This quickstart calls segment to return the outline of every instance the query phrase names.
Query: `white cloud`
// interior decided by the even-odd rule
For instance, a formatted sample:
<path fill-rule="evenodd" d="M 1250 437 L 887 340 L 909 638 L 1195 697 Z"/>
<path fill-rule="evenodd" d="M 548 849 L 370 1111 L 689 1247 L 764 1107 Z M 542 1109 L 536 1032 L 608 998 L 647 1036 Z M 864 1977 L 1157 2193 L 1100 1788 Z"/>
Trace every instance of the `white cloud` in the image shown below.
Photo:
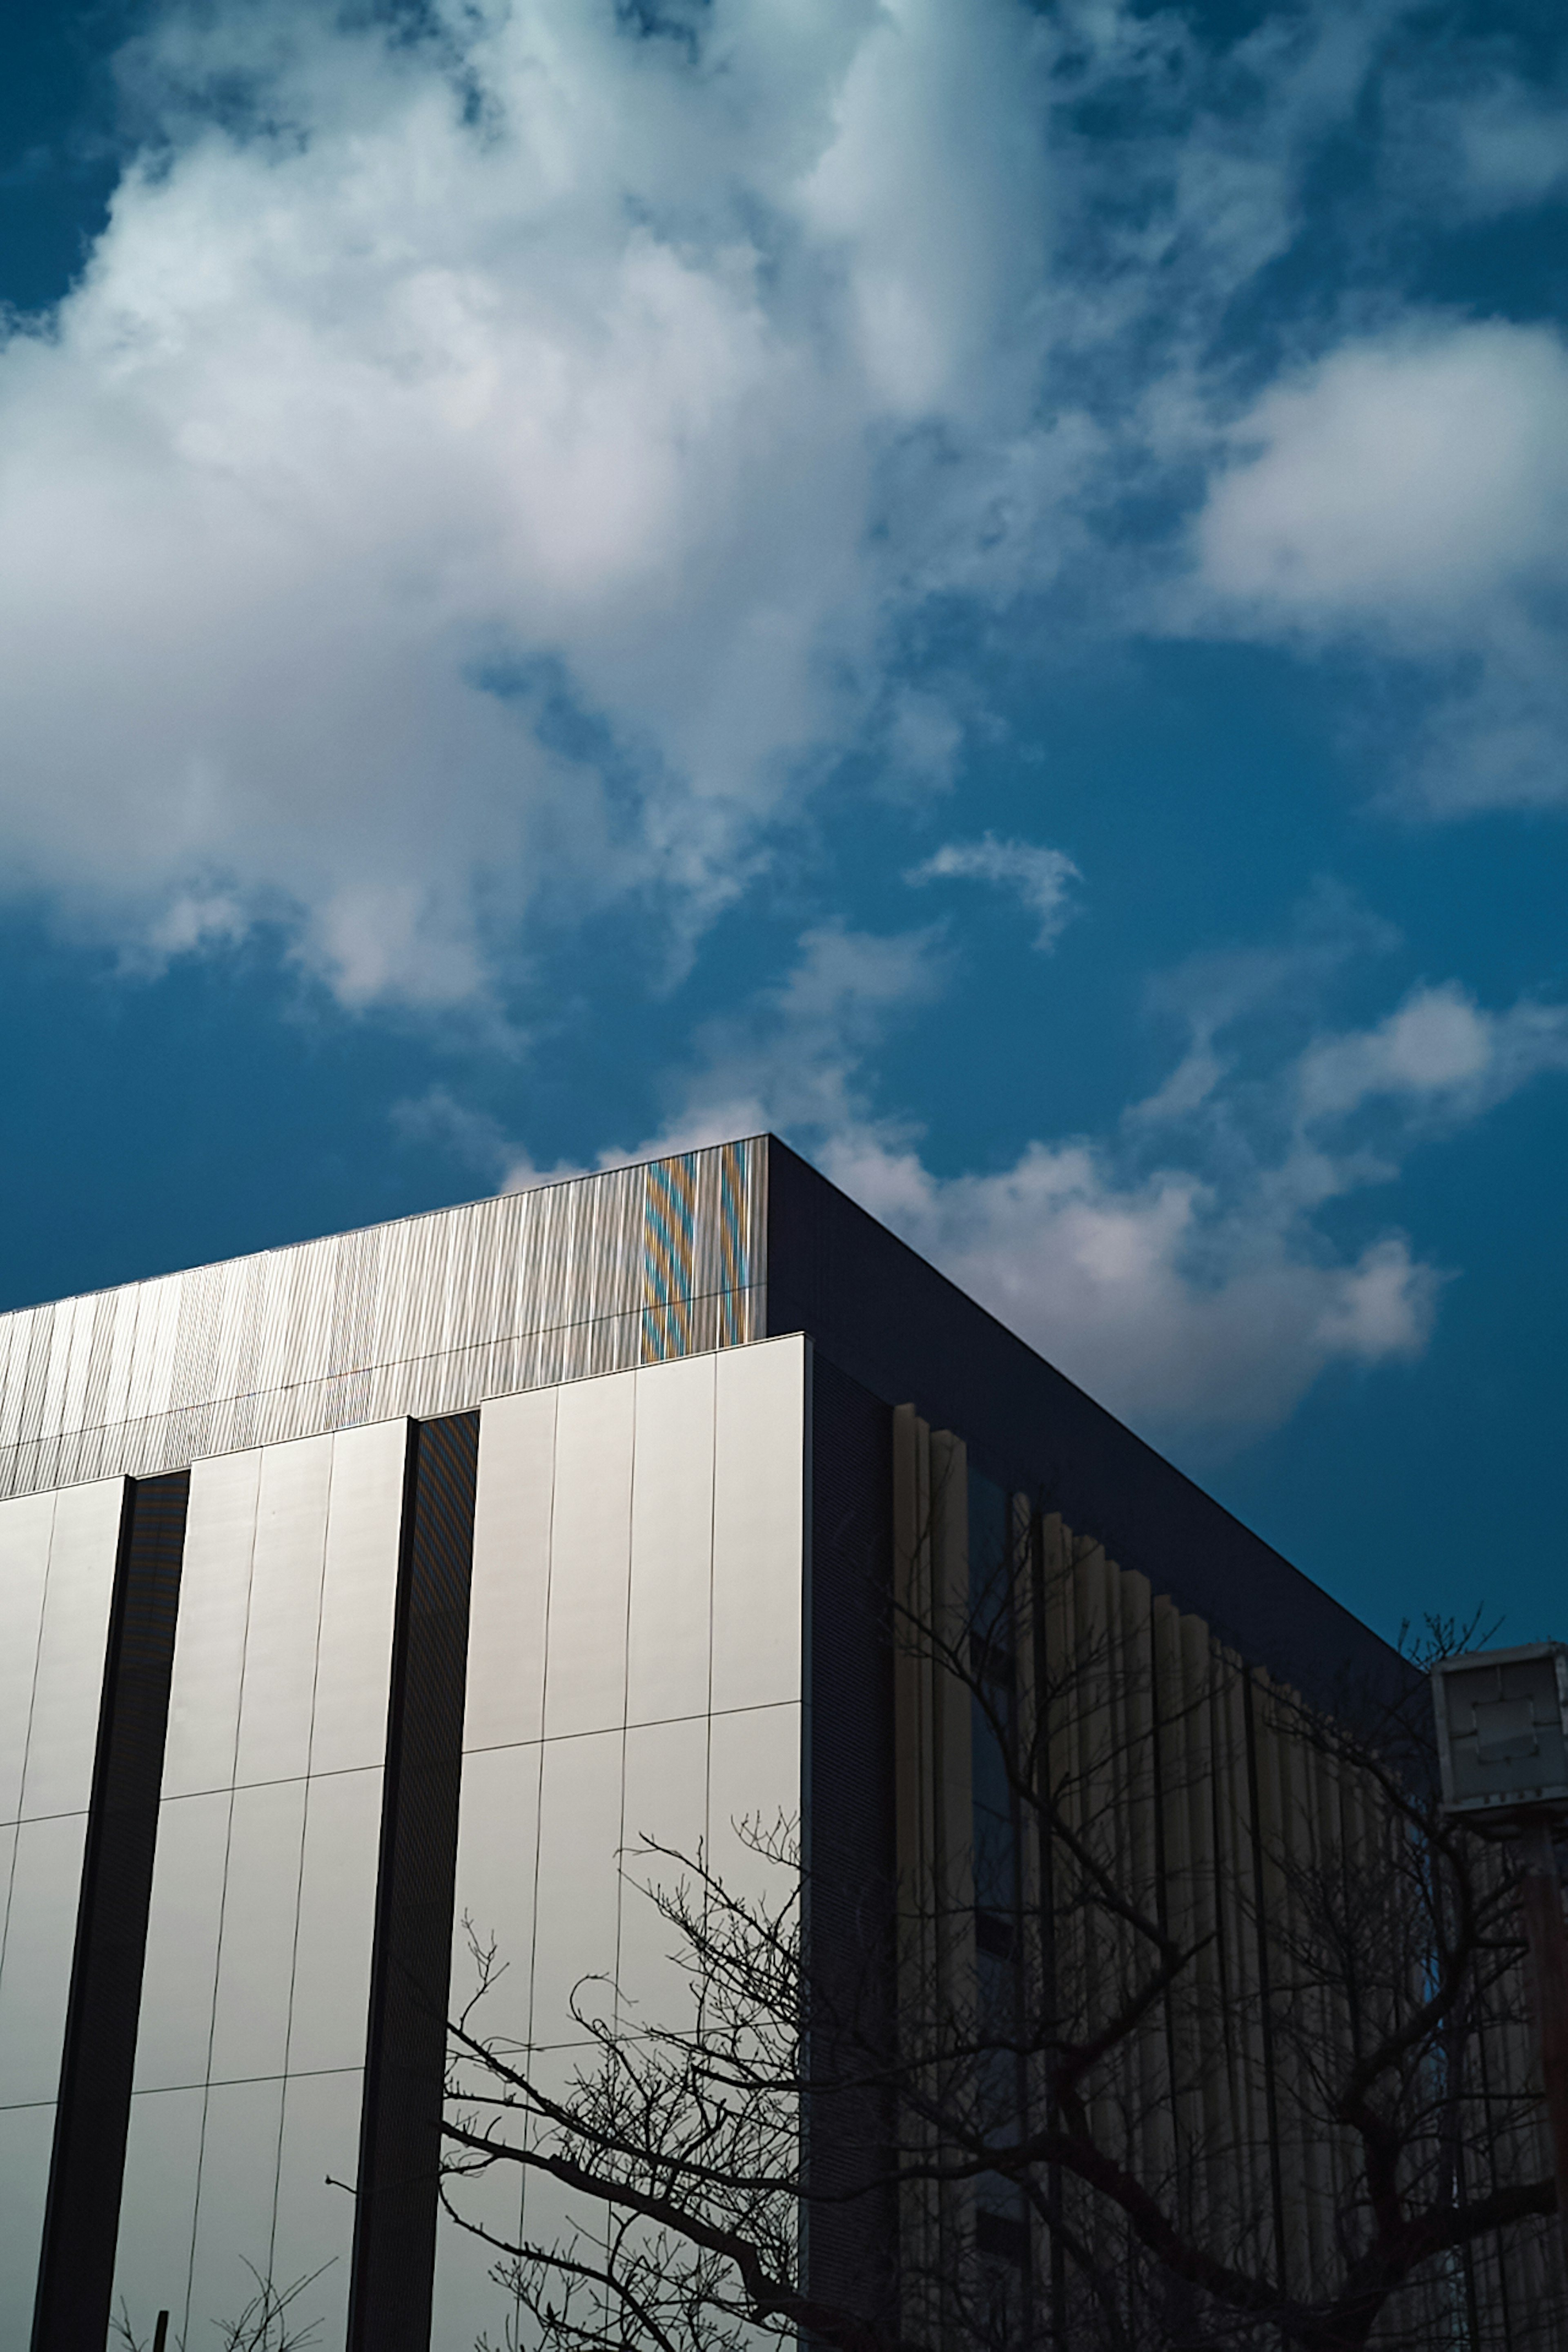
<path fill-rule="evenodd" d="M 1000 840 L 988 832 L 979 841 L 946 844 L 904 877 L 912 886 L 952 877 L 984 881 L 1013 891 L 1034 914 L 1037 926 L 1035 945 L 1042 950 L 1051 948 L 1074 910 L 1069 898 L 1071 883 L 1080 878 L 1078 867 L 1064 852 L 1016 840 Z"/>
<path fill-rule="evenodd" d="M 1232 431 L 1232 463 L 1213 484 L 1195 534 L 1204 604 L 1194 624 L 1224 625 L 1244 635 L 1348 643 L 1426 667 L 1428 718 L 1397 782 L 1437 813 L 1568 799 L 1568 690 L 1559 614 L 1568 579 L 1568 350 L 1552 328 L 1428 320 L 1342 346 L 1303 375 L 1268 390 Z"/>
<path fill-rule="evenodd" d="M 1026 402 L 1038 344 L 1014 310 L 1018 286 L 1039 283 L 1047 259 L 1053 191 L 1042 130 L 1044 40 L 1024 10 L 983 5 L 954 12 L 948 0 L 898 0 L 878 11 L 835 96 L 836 133 L 801 184 L 795 201 L 802 219 L 842 257 L 861 364 L 881 413 L 911 419 L 938 415 L 980 421 L 1018 411 L 1017 394 Z"/>
<path fill-rule="evenodd" d="M 1562 569 L 1568 517 L 1568 352 L 1553 331 L 1493 322 L 1394 335 L 1340 349 L 1300 381 L 1268 391 L 1233 432 L 1239 461 L 1214 485 L 1198 529 L 1204 576 L 1212 590 L 1310 625 L 1373 618 L 1423 634 L 1472 610 L 1476 600 Z"/>
<path fill-rule="evenodd" d="M 1389 1222 L 1348 1249 L 1330 1239 L 1316 1213 L 1390 1181 L 1419 1140 L 1478 1117 L 1542 1072 L 1568 1069 L 1568 1009 L 1526 1002 L 1492 1014 L 1455 986 L 1420 988 L 1366 1030 L 1316 1034 L 1251 1070 L 1226 1062 L 1215 1043 L 1265 1005 L 1276 1008 L 1362 948 L 1386 943 L 1380 927 L 1322 893 L 1306 910 L 1302 938 L 1276 952 L 1217 959 L 1172 983 L 1206 1044 L 1190 1048 L 1163 1088 L 1164 1132 L 1154 1138 L 1153 1103 L 1134 1107 L 1117 1131 L 1100 1139 L 1030 1139 L 999 1169 L 946 1173 L 929 1163 L 918 1127 L 878 1109 L 872 1076 L 888 1030 L 918 1015 L 945 982 L 940 944 L 931 932 L 883 939 L 831 928 L 805 935 L 793 972 L 700 1039 L 696 1059 L 678 1079 L 673 1114 L 637 1147 L 601 1154 L 600 1165 L 770 1128 L 784 1132 L 832 1178 L 1095 1396 L 1151 1435 L 1225 1447 L 1283 1421 L 1329 1367 L 1408 1364 L 1428 1345 L 1447 1276 Z M 1384 1112 L 1375 1153 L 1359 1131 L 1369 1105 Z M 515 1155 L 509 1182 L 539 1181 L 532 1160 Z"/>
<path fill-rule="evenodd" d="M 1511 73 L 1481 68 L 1474 58 L 1460 58 L 1435 73 L 1411 65 L 1389 82 L 1390 178 L 1431 217 L 1447 220 L 1491 219 L 1554 197 L 1568 179 L 1568 107 L 1561 89 L 1527 84 Z"/>
<path fill-rule="evenodd" d="M 1541 1072 L 1568 1069 L 1568 1007 L 1525 1000 L 1500 1013 L 1489 1013 L 1455 983 L 1419 988 L 1373 1030 L 1319 1039 L 1302 1055 L 1297 1068 L 1297 1097 L 1303 1122 L 1344 1118 L 1368 1103 L 1390 1100 L 1440 1121 L 1468 1119 L 1510 1097 Z"/>
<path fill-rule="evenodd" d="M 395 37 L 367 12 L 174 1 L 125 68 L 148 131 L 74 293 L 0 346 L 0 853 L 13 887 L 52 893 L 149 957 L 212 949 L 264 918 L 348 1001 L 470 1002 L 494 985 L 531 909 L 556 926 L 626 893 L 689 930 L 726 899 L 847 748 L 872 748 L 924 789 L 953 781 L 963 735 L 946 698 L 908 673 L 912 620 L 958 597 L 1047 651 L 1030 599 L 1071 576 L 1103 617 L 1106 518 L 1125 488 L 1160 499 L 1209 444 L 1206 349 L 1239 288 L 1290 246 L 1316 142 L 1350 118 L 1400 7 L 1392 0 L 1269 19 L 1227 52 L 1172 15 L 1085 0 L 1045 14 L 1015 0 L 717 0 L 652 38 L 606 0 L 432 0 L 429 36 Z M 1203 525 L 1209 609 L 1258 634 L 1392 629 L 1401 645 L 1459 639 L 1479 597 L 1502 600 L 1480 635 L 1491 698 L 1448 742 L 1446 801 L 1552 796 L 1560 711 L 1528 581 L 1559 578 L 1561 352 L 1542 331 L 1438 325 L 1422 335 L 1363 340 L 1253 409 Z"/>
<path fill-rule="evenodd" d="M 300 954 L 348 1000 L 470 998 L 547 880 L 553 919 L 632 887 L 697 919 L 734 887 L 756 827 L 789 812 L 805 776 L 879 707 L 879 632 L 910 551 L 873 523 L 880 458 L 914 418 L 943 418 L 945 478 L 1029 429 L 1032 385 L 1012 293 L 1037 270 L 1044 210 L 1030 15 L 1005 0 L 790 6 L 735 0 L 692 19 L 698 52 L 574 0 L 477 8 L 437 6 L 440 40 L 401 42 L 304 7 L 169 16 L 135 54 L 141 100 L 163 142 L 127 172 L 80 285 L 48 321 L 16 330 L 0 352 L 0 850 L 18 884 L 64 891 L 114 929 L 173 953 L 264 915 L 295 925 Z M 904 755 L 949 773 L 955 744 L 937 706 L 906 698 L 896 729 Z M 224 927 L 190 919 L 198 900 L 232 910 Z"/>
<path fill-rule="evenodd" d="M 1161 1171 L 1140 1181 L 1118 1171 L 1111 1154 L 1089 1145 L 1029 1145 L 1013 1165 L 994 1174 L 938 1178 L 910 1148 L 889 1148 L 874 1131 L 835 1139 L 819 1156 L 824 1170 L 1095 1396 L 1146 1431 L 1236 1439 L 1284 1420 L 1327 1366 L 1337 1360 L 1369 1365 L 1418 1357 L 1430 1334 L 1441 1278 L 1398 1234 L 1385 1234 L 1347 1262 L 1337 1258 L 1294 1217 L 1281 1215 L 1263 1192 L 1226 1211 L 1215 1192 L 1187 1171 Z"/>

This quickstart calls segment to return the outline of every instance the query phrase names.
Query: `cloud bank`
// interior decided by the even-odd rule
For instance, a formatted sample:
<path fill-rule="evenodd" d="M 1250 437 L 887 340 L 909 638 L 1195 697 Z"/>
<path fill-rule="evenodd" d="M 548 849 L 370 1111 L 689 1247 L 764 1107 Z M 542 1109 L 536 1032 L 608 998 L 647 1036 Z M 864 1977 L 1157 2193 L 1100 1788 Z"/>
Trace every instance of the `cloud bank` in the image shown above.
<path fill-rule="evenodd" d="M 435 1004 L 472 997 L 547 881 L 554 919 L 643 889 L 695 921 L 737 887 L 751 841 L 880 705 L 879 630 L 907 547 L 869 541 L 879 454 L 913 419 L 942 415 L 968 456 L 1028 418 L 1028 367 L 1007 362 L 1009 305 L 1047 205 L 1038 127 L 1021 100 L 1039 44 L 1021 10 L 733 5 L 639 39 L 624 12 L 575 0 L 441 9 L 421 41 L 288 7 L 168 17 L 132 62 L 157 135 L 126 173 L 80 285 L 47 321 L 16 326 L 0 359 L 0 706 L 8 750 L 0 824 L 13 877 L 68 896 L 163 952 L 236 935 L 258 915 L 295 923 L 300 954 L 352 1003 L 396 993 Z"/>
<path fill-rule="evenodd" d="M 1559 797 L 1559 690 L 1545 656 L 1561 575 L 1563 351 L 1543 330 L 1428 319 L 1291 352 L 1238 418 L 1224 320 L 1299 234 L 1312 156 L 1350 121 L 1404 18 L 1391 0 L 1268 19 L 1227 47 L 1171 14 L 1005 0 L 729 0 L 624 10 L 605 0 L 431 1 L 414 31 L 310 6 L 167 8 L 121 63 L 139 139 L 79 284 L 49 317 L 13 322 L 0 352 L 0 850 L 8 877 L 152 959 L 232 942 L 266 919 L 347 1003 L 465 1004 L 501 987 L 530 939 L 621 901 L 689 936 L 734 894 L 848 751 L 870 751 L 917 793 L 952 781 L 965 717 L 907 655 L 917 621 L 957 600 L 1048 655 L 1038 601 L 1064 584 L 1095 627 L 1163 625 L 1118 551 L 1132 498 L 1139 580 L 1165 584 L 1191 561 L 1199 626 L 1269 637 L 1352 635 L 1401 660 L 1442 667 L 1479 645 L 1481 677 L 1415 762 L 1422 793 L 1447 806 Z M 1485 209 L 1520 103 L 1494 73 L 1468 113 L 1447 89 L 1390 100 L 1388 149 L 1436 106 Z M 1556 171 L 1555 117 L 1537 93 L 1525 160 L 1538 193 Z M 1216 476 L 1190 551 L 1180 518 L 1212 469 Z"/>

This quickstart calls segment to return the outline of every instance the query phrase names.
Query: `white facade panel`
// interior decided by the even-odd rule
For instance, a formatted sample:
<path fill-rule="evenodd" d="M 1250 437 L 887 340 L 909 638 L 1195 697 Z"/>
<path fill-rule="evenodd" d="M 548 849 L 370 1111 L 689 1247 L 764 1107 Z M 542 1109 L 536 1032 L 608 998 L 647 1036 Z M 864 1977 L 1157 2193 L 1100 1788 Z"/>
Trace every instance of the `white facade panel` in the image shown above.
<path fill-rule="evenodd" d="M 14 1832 L 4 1954 L 0 1960 L 0 2106 L 50 2101 L 57 2095 L 86 1832 L 85 1813 L 21 1822 Z"/>
<path fill-rule="evenodd" d="M 557 1391 L 528 1391 L 487 1404 L 481 1413 L 474 1538 L 464 1731 L 465 1748 L 481 1748 L 539 1738 L 542 1731 L 546 1612 L 548 1605 Z"/>
<path fill-rule="evenodd" d="M 807 1448 L 805 1342 L 794 1337 L 729 1353 L 718 1360 L 713 1550 L 713 1651 L 711 1706 L 715 1713 L 798 1699 L 802 1688 Z"/>
<path fill-rule="evenodd" d="M 804 1708 L 796 1704 L 752 1709 L 711 1718 L 710 1751 L 710 1850 L 714 1869 L 735 1891 L 754 1896 L 778 1893 L 779 1879 L 773 1865 L 755 1852 L 745 1832 L 750 1825 L 767 1833 L 798 1832 L 802 1814 Z"/>
<path fill-rule="evenodd" d="M 0 1822 L 14 1822 L 20 1817 L 23 1780 L 28 1743 L 56 1496 L 39 1494 L 0 1503 Z"/>
<path fill-rule="evenodd" d="M 463 1766 L 460 1833 L 455 1889 L 452 1999 L 454 2011 L 460 2009 L 478 1987 L 478 1970 L 468 1945 L 467 1921 L 481 1951 L 493 1948 L 503 1969 L 485 2000 L 479 2022 L 483 2031 L 525 2044 L 531 2038 L 537 1853 L 542 1744 L 535 1741 L 521 1746 L 487 1748 L 466 1755 Z"/>
<path fill-rule="evenodd" d="M 208 2093 L 205 2114 L 189 2283 L 182 2305 L 171 2311 L 184 2320 L 181 2333 L 190 2352 L 216 2352 L 226 2342 L 224 2328 L 235 2322 L 257 2290 L 256 2274 L 270 2275 L 284 2085 L 276 2080 L 217 2084 Z"/>
<path fill-rule="evenodd" d="M 532 2041 L 548 2047 L 582 2040 L 582 2029 L 574 2020 L 571 1999 L 579 1980 L 590 1975 L 614 1975 L 618 1916 L 618 1854 L 622 1843 L 623 1732 L 618 1729 L 544 1742 L 542 1776 L 532 1997 Z M 592 2006 L 604 2005 L 596 1990 L 585 1995 Z"/>
<path fill-rule="evenodd" d="M 497 2255 L 477 2240 L 459 2231 L 444 2211 L 440 2217 L 431 2336 L 432 2352 L 467 2352 L 482 2339 L 498 2348 L 528 2342 L 528 2336 L 515 2334 L 521 2315 L 516 2297 L 489 2274 Z M 504 2243 L 515 2242 L 523 2222 L 525 2185 L 521 2167 L 502 2162 L 464 2183 L 461 2193 L 463 2210 L 475 2226 L 490 2231 Z"/>
<path fill-rule="evenodd" d="M 26 2342 L 30 2327 L 72 1967 L 124 1486 L 119 1477 L 68 1493 L 0 1504 L 0 1817 L 8 1824 L 0 1833 L 0 2343 Z"/>
<path fill-rule="evenodd" d="M 185 2333 L 206 2098 L 202 2087 L 142 2092 L 132 2095 L 117 2250 L 112 2308 L 117 2316 L 123 2311 L 138 2341 L 151 2343 L 159 2310 L 169 2309 L 178 2335 Z"/>
<path fill-rule="evenodd" d="M 630 1508 L 637 1376 L 624 1374 L 574 1384 L 559 1391 L 557 1409 L 550 1595 L 546 1652 L 544 1718 L 546 1738 L 601 1730 L 624 1721 L 626 1631 L 630 1565 Z"/>
<path fill-rule="evenodd" d="M 15 1867 L 19 1823 L 0 1824 L 0 1985 L 3 1985 L 5 1947 L 8 1938 L 15 1888 Z M 4 2048 L 0 2044 L 0 2105 L 5 2104 Z"/>
<path fill-rule="evenodd" d="M 707 1714 L 710 1700 L 716 1356 L 676 1360 L 637 1377 L 636 1461 L 632 1501 L 632 1576 L 628 1628 L 626 1720 L 635 1725 Z"/>
<path fill-rule="evenodd" d="M 23 1819 L 84 1810 L 89 1803 L 104 1675 L 104 1664 L 124 1489 L 118 1478 L 60 1494 L 57 1498 L 39 1639 L 21 1809 Z"/>
<path fill-rule="evenodd" d="M 407 1438 L 407 1423 L 398 1421 L 340 1433 L 331 1440 L 332 1471 L 324 1559 L 310 1755 L 311 1773 L 331 1773 L 381 1765 L 385 1753 L 388 1695 Z"/>
<path fill-rule="evenodd" d="M 617 1975 L 627 2001 L 619 2021 L 630 2032 L 653 2024 L 687 2022 L 691 1982 L 675 1963 L 677 1932 L 658 1910 L 651 1891 L 662 1885 L 672 1890 L 683 1874 L 678 1863 L 645 1850 L 645 1840 L 694 1860 L 707 1849 L 710 1720 L 705 1716 L 628 1728 L 626 1738 L 624 1811 L 617 1937 Z"/>
<path fill-rule="evenodd" d="M 268 1448 L 262 1454 L 235 1778 L 239 1785 L 304 1775 L 309 1768 L 333 1440 L 324 1435 Z"/>
<path fill-rule="evenodd" d="M 0 2343 L 19 2347 L 27 2342 L 31 2328 L 56 2109 L 52 2103 L 26 2107 L 0 2108 Z"/>
<path fill-rule="evenodd" d="M 623 2030 L 682 2017 L 690 1986 L 671 1958 L 678 1938 L 644 1888 L 674 1879 L 679 1865 L 638 1851 L 642 1835 L 692 1856 L 710 1842 L 749 1887 L 768 1875 L 731 1827 L 732 1816 L 797 1822 L 800 1811 L 808 1344 L 799 1337 L 702 1358 L 679 1358 L 560 1391 L 552 1425 L 542 1397 L 482 1407 L 474 1601 L 458 1848 L 453 2000 L 458 2007 L 475 1980 L 462 1914 L 506 1967 L 473 2017 L 474 2030 L 524 2046 L 537 2079 L 558 2084 L 592 2053 L 571 2012 L 574 1989 L 595 1976 L 619 1982 Z M 508 2302 L 488 2275 L 493 2254 L 443 2219 L 438 2238 L 435 2345 L 468 2345 L 482 2327 L 503 2342 Z M 553 2184 L 500 2166 L 460 2199 L 467 2211 L 547 2236 L 573 2223 L 572 2200 Z M 530 1675 L 509 1678 L 479 1654 L 487 1632 L 519 1659 L 545 1591 L 543 1740 Z M 503 1601 L 501 1518 L 515 1511 L 512 1605 Z M 585 1986 L 589 2011 L 615 2016 L 610 1987 Z"/>
<path fill-rule="evenodd" d="M 229 1786 L 235 1779 L 237 1733 L 245 1662 L 262 1454 L 252 1451 L 198 1463 L 192 1469 L 163 1767 L 163 1793 L 170 1798 Z"/>
<path fill-rule="evenodd" d="M 290 2310 L 290 2320 L 300 2336 L 312 2322 L 320 2324 L 315 2341 L 325 2352 L 333 2352 L 345 2339 L 354 2210 L 352 2187 L 357 2173 L 363 2076 L 357 2069 L 342 2073 L 290 2075 L 285 2085 L 276 2223 L 271 2253 L 272 2275 L 281 2289 L 310 2277 L 312 2282 Z"/>
<path fill-rule="evenodd" d="M 299 1926 L 289 2047 L 290 2073 L 363 2065 L 364 2054 L 384 1773 L 379 1769 L 314 1776 L 310 1783 L 299 1900 Z"/>
<path fill-rule="evenodd" d="M 300 1885 L 304 1843 L 307 1781 L 300 1780 L 238 1789 L 232 1793 L 209 2065 L 204 2071 L 216 2083 L 282 2074 L 287 2065 Z"/>
<path fill-rule="evenodd" d="M 326 2189 L 311 2147 L 330 2147 L 338 2179 L 353 2180 L 366 2032 L 407 1426 L 403 1420 L 256 1450 L 195 1468 L 171 1690 L 171 1732 L 155 1858 L 118 2294 L 152 2294 L 197 2342 L 237 2315 L 256 2284 L 245 2264 L 285 2288 L 315 2261 L 282 2272 L 273 2202 L 286 2196 L 294 2240 L 342 2269 L 316 2302 L 342 2317 L 353 2200 Z M 290 2144 L 309 2178 L 287 2180 Z M 211 1774 L 221 1782 L 193 1794 L 175 1791 Z M 177 2090 L 195 2099 L 195 2115 L 168 2098 Z"/>
<path fill-rule="evenodd" d="M 230 1791 L 223 1790 L 166 1801 L 160 1808 L 134 2076 L 136 2090 L 158 2091 L 202 2084 L 206 2078 L 222 1928 L 231 1801 Z"/>

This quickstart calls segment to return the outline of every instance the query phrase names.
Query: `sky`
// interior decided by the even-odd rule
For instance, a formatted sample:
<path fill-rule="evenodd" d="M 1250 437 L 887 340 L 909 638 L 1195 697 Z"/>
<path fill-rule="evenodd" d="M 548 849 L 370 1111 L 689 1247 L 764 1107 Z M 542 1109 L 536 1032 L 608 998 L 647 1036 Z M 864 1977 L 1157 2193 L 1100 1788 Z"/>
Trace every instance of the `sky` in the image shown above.
<path fill-rule="evenodd" d="M 26 1304 L 765 1126 L 776 1129 L 1381 1632 L 1451 1616 L 1506 1641 L 1568 1634 L 1563 1526 L 1568 742 L 1568 23 L 1548 0 L 1169 6 L 1014 0 L 65 1 L 8 16 L 0 74 L 0 1307 Z"/>

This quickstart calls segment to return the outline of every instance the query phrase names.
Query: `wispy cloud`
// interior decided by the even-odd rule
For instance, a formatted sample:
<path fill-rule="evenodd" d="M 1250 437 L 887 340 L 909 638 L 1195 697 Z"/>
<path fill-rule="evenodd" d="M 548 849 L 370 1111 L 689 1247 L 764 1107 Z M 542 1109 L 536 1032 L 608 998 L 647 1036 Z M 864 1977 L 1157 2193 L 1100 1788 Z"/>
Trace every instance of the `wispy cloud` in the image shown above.
<path fill-rule="evenodd" d="M 1074 911 L 1070 898 L 1071 884 L 1081 878 L 1074 861 L 1061 851 L 1016 840 L 1002 840 L 988 833 L 977 841 L 948 843 L 905 874 L 905 881 L 915 886 L 945 879 L 973 879 L 992 884 L 1016 894 L 1037 919 L 1035 944 L 1038 950 L 1050 950 Z"/>
<path fill-rule="evenodd" d="M 1510 1097 L 1541 1073 L 1568 1070 L 1568 1006 L 1525 999 L 1496 1013 L 1479 1006 L 1468 991 L 1453 982 L 1415 988 L 1395 1010 L 1372 1029 L 1320 1038 L 1302 1055 L 1295 1074 L 1300 1115 L 1306 1125 L 1346 1119 L 1368 1105 L 1385 1104 L 1436 1125 L 1465 1123 Z"/>

